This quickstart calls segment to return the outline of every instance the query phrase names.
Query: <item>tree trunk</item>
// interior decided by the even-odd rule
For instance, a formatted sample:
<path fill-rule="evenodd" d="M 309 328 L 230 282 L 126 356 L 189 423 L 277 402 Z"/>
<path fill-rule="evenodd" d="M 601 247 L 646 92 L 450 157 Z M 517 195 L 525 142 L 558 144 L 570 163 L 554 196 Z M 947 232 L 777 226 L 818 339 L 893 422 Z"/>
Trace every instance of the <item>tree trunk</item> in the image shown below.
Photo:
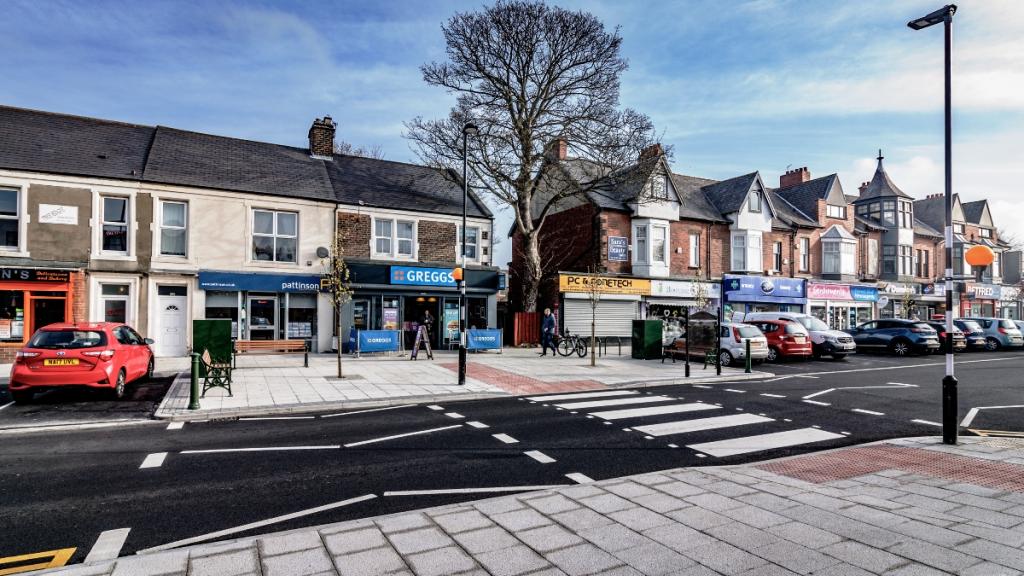
<path fill-rule="evenodd" d="M 537 312 L 542 266 L 537 233 L 533 231 L 524 237 L 525 266 L 523 272 L 522 283 L 524 312 Z"/>
<path fill-rule="evenodd" d="M 340 307 L 336 307 L 336 324 L 337 344 L 336 348 L 337 358 L 337 376 L 339 379 L 343 378 L 342 365 L 342 353 L 343 343 L 341 330 L 342 328 L 342 324 L 341 319 L 342 311 Z"/>

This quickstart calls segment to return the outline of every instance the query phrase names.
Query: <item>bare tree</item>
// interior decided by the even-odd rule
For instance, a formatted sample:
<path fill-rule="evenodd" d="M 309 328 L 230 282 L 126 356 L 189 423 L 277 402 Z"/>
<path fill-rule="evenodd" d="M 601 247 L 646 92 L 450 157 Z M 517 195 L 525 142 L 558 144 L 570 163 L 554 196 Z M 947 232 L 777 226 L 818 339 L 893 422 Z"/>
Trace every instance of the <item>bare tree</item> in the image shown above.
<path fill-rule="evenodd" d="M 596 336 L 596 311 L 600 304 L 602 293 L 600 282 L 601 278 L 597 272 L 597 267 L 590 267 L 587 276 L 587 294 L 592 313 L 591 323 L 590 344 L 590 367 L 596 366 L 596 349 L 597 345 Z"/>
<path fill-rule="evenodd" d="M 342 368 L 342 350 L 343 346 L 342 323 L 342 313 L 345 306 L 352 298 L 353 290 L 349 270 L 344 258 L 343 241 L 338 235 L 331 241 L 330 254 L 320 260 L 323 271 L 322 283 L 328 288 L 328 292 L 335 314 L 335 326 L 337 337 L 337 378 L 344 378 Z"/>
<path fill-rule="evenodd" d="M 346 141 L 336 141 L 334 148 L 334 152 L 338 154 L 383 160 L 385 157 L 382 147 L 379 145 L 374 145 L 366 147 L 358 146 Z"/>
<path fill-rule="evenodd" d="M 997 236 L 999 240 L 1009 245 L 1011 250 L 1020 250 L 1024 249 L 1024 241 L 1019 234 L 1010 231 L 1000 227 L 997 232 Z"/>
<path fill-rule="evenodd" d="M 619 79 L 628 64 L 620 54 L 622 39 L 617 28 L 609 30 L 589 13 L 548 6 L 541 2 L 501 0 L 479 12 L 458 13 L 441 26 L 447 45 L 447 61 L 427 63 L 421 68 L 425 82 L 455 94 L 458 100 L 447 118 L 435 120 L 417 118 L 406 123 L 407 134 L 423 162 L 440 167 L 461 168 L 463 128 L 468 121 L 479 127 L 468 153 L 474 188 L 513 208 L 516 228 L 523 240 L 523 304 L 526 311 L 535 311 L 544 264 L 538 239 L 549 214 L 569 198 L 582 194 L 635 161 L 637 152 L 654 142 L 654 127 L 647 116 L 619 106 Z M 571 145 L 575 158 L 587 160 L 587 177 L 571 174 L 568 167 L 550 169 L 552 158 L 558 158 L 564 142 Z"/>

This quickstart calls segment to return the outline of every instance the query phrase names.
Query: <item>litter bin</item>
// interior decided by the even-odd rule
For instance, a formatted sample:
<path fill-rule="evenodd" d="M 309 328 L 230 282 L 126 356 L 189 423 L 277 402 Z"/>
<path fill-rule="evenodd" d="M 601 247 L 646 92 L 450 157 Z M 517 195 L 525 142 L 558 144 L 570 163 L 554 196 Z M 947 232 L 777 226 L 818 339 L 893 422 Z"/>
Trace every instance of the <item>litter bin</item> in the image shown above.
<path fill-rule="evenodd" d="M 660 359 L 662 356 L 662 346 L 663 324 L 661 320 L 634 320 L 632 327 L 632 357 L 639 359 Z"/>

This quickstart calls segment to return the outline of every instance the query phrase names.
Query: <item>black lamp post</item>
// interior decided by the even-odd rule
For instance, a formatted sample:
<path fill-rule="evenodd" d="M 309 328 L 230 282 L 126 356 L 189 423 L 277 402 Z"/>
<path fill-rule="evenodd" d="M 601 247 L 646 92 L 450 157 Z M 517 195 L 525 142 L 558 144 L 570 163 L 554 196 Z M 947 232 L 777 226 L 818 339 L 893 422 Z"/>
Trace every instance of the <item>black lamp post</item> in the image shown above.
<path fill-rule="evenodd" d="M 942 382 L 942 408 L 943 442 L 947 444 L 956 444 L 958 432 L 957 381 L 954 369 L 953 336 L 954 329 L 953 316 L 953 234 L 952 211 L 951 127 L 951 59 L 952 37 L 952 18 L 957 9 L 956 5 L 950 4 L 923 17 L 909 22 L 908 27 L 915 30 L 920 30 L 940 23 L 944 23 L 944 35 L 945 59 L 944 66 L 945 84 L 944 88 L 945 102 L 944 118 L 945 124 L 945 251 L 946 347 L 945 377 Z"/>
<path fill-rule="evenodd" d="M 468 184 L 468 137 L 477 134 L 478 130 L 477 126 L 470 122 L 465 122 L 463 129 L 463 189 L 462 212 L 461 243 L 461 260 L 459 264 L 462 269 L 462 274 L 459 280 L 460 295 L 459 300 L 459 339 L 458 385 L 465 385 L 467 364 L 466 335 L 466 283 L 465 279 L 466 271 L 466 239 Z"/>

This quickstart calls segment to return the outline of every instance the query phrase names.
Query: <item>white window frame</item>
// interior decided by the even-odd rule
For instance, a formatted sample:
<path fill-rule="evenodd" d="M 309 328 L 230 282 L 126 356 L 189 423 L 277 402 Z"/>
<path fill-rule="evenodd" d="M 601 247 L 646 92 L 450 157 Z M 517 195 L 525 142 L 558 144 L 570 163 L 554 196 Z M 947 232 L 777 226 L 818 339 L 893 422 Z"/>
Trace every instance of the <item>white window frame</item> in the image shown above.
<path fill-rule="evenodd" d="M 851 275 L 855 274 L 856 266 L 856 241 L 845 240 L 834 238 L 824 238 L 821 240 L 822 252 L 822 274 L 837 275 Z M 835 256 L 835 266 L 829 266 L 829 256 Z"/>
<path fill-rule="evenodd" d="M 139 284 L 139 278 L 107 274 L 90 274 L 90 283 L 91 305 L 89 314 L 91 322 L 104 322 L 104 301 L 108 299 L 126 299 L 125 323 L 139 331 L 137 314 L 138 310 Z M 113 285 L 116 284 L 126 284 L 130 287 L 127 297 L 115 296 L 105 296 L 101 293 L 103 285 Z M 152 329 L 152 325 L 148 329 Z"/>
<path fill-rule="evenodd" d="M 696 233 L 689 233 L 689 239 L 690 243 L 689 250 L 689 254 L 690 258 L 689 265 L 690 268 L 699 268 L 701 264 L 700 257 L 700 234 Z"/>
<path fill-rule="evenodd" d="M 781 272 L 783 263 L 783 243 L 779 241 L 774 241 L 772 245 L 772 269 L 777 272 Z"/>
<path fill-rule="evenodd" d="M 742 233 L 732 235 L 731 244 L 731 258 L 730 262 L 732 270 L 739 271 L 747 271 L 747 248 L 746 235 Z"/>
<path fill-rule="evenodd" d="M 648 254 L 650 243 L 648 231 L 646 225 L 639 225 L 634 227 L 634 264 L 648 264 Z"/>
<path fill-rule="evenodd" d="M 667 266 L 669 261 L 669 230 L 667 226 L 655 225 L 650 226 L 651 264 L 658 264 Z M 663 241 L 661 258 L 659 258 L 655 251 L 655 241 L 658 234 L 662 235 L 660 239 Z"/>
<path fill-rule="evenodd" d="M 764 200 L 761 196 L 761 194 L 759 191 L 755 191 L 750 194 L 748 204 L 748 208 L 749 212 L 754 213 L 763 213 L 763 204 Z M 756 200 L 756 209 L 755 206 L 755 198 Z"/>
<path fill-rule="evenodd" d="M 100 254 L 127 257 L 132 255 L 134 242 L 133 226 L 134 204 L 132 196 L 116 194 L 99 193 L 98 220 L 99 248 Z M 108 224 L 105 214 L 105 199 L 116 199 L 125 201 L 125 220 L 123 223 L 108 221 L 112 225 L 123 225 L 126 230 L 126 246 L 124 251 L 112 250 L 107 250 L 103 248 L 103 240 L 104 234 L 103 227 Z"/>
<path fill-rule="evenodd" d="M 418 253 L 418 229 L 419 219 L 404 217 L 396 215 L 388 217 L 376 216 L 371 217 L 371 230 L 370 247 L 372 257 L 399 260 L 416 260 Z M 390 222 L 390 236 L 383 236 L 377 234 L 377 222 Z M 399 224 L 411 224 L 412 239 L 399 237 Z M 388 239 L 389 251 L 377 251 L 377 239 Z M 411 241 L 411 252 L 407 254 L 400 254 L 400 245 L 402 241 L 407 242 Z"/>
<path fill-rule="evenodd" d="M 810 238 L 804 237 L 800 238 L 801 243 L 800 248 L 800 272 L 809 272 L 810 268 Z"/>
<path fill-rule="evenodd" d="M 468 230 L 476 230 L 476 243 L 467 242 L 467 246 L 475 246 L 476 250 L 476 256 L 472 257 L 468 255 L 466 257 L 466 262 L 480 262 L 482 254 L 482 227 L 467 224 L 466 228 L 467 232 L 467 241 L 469 238 Z M 456 225 L 456 256 L 458 262 L 462 257 L 462 229 L 461 225 Z"/>
<path fill-rule="evenodd" d="M 992 235 L 992 230 L 988 228 L 979 228 L 979 236 L 980 238 L 991 239 Z"/>
<path fill-rule="evenodd" d="M 827 205 L 826 212 L 826 216 L 830 218 L 841 219 L 846 219 L 847 215 L 847 206 Z"/>
<path fill-rule="evenodd" d="M 964 234 L 965 232 L 965 225 L 962 223 L 953 222 L 953 232 L 957 234 Z"/>
<path fill-rule="evenodd" d="M 17 192 L 17 217 L 2 217 L 3 219 L 14 220 L 18 220 L 18 245 L 13 247 L 0 246 L 0 254 L 6 257 L 29 257 L 26 249 L 27 243 L 27 225 L 30 217 L 26 209 L 28 184 L 10 184 L 0 181 L 0 190 Z"/>
<path fill-rule="evenodd" d="M 189 246 L 190 237 L 189 228 L 189 202 L 175 199 L 159 199 L 159 205 L 158 236 L 159 240 L 158 255 L 165 258 L 188 259 L 190 253 Z M 173 230 L 185 230 L 185 255 L 169 254 L 164 252 L 163 241 L 163 233 L 164 229 Z M 167 204 L 180 204 L 184 206 L 184 223 L 182 227 L 174 226 L 167 226 L 164 222 L 164 209 Z"/>
<path fill-rule="evenodd" d="M 300 260 L 300 212 L 292 210 L 285 210 L 257 207 L 252 207 L 250 221 L 251 230 L 248 255 L 250 262 L 262 264 L 284 264 L 298 265 Z M 295 261 L 282 261 L 276 259 L 277 252 L 276 247 L 278 238 L 293 238 L 295 242 Z M 259 260 L 255 258 L 255 237 L 272 238 L 274 241 L 273 258 L 269 260 Z M 257 212 L 266 212 L 272 214 L 273 228 L 270 234 L 255 232 L 255 219 Z M 278 229 L 278 214 L 291 214 L 295 216 L 295 235 L 279 234 Z"/>

